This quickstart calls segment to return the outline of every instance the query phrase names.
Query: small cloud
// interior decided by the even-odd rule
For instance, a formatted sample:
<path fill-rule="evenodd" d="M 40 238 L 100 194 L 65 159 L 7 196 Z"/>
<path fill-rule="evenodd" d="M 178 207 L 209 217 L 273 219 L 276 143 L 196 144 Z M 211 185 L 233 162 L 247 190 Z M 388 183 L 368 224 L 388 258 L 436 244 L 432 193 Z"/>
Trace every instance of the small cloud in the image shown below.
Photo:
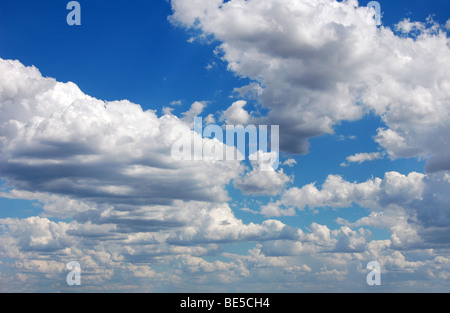
<path fill-rule="evenodd" d="M 182 113 L 183 117 L 182 120 L 187 123 L 189 124 L 193 124 L 194 120 L 194 118 L 201 114 L 206 106 L 206 102 L 195 101 L 191 106 L 190 110 L 186 112 Z"/>
<path fill-rule="evenodd" d="M 357 138 L 358 137 L 354 135 L 350 135 L 346 136 L 344 135 L 339 135 L 338 138 L 339 141 L 352 140 L 356 140 Z"/>
<path fill-rule="evenodd" d="M 217 64 L 217 63 L 213 61 L 214 62 L 208 63 L 208 65 L 204 68 L 207 70 L 211 70 L 218 65 Z"/>
<path fill-rule="evenodd" d="M 421 31 L 425 30 L 426 26 L 422 23 L 418 22 L 411 22 L 410 18 L 403 20 L 397 24 L 395 26 L 395 30 L 399 31 L 405 34 L 407 34 L 413 31 Z"/>
<path fill-rule="evenodd" d="M 215 124 L 215 122 L 216 122 L 213 114 L 209 114 L 205 119 L 206 126 L 207 125 Z"/>
<path fill-rule="evenodd" d="M 374 153 L 361 153 L 347 157 L 345 162 L 341 163 L 340 167 L 345 167 L 349 166 L 350 163 L 357 163 L 361 164 L 362 163 L 379 159 L 383 159 L 385 155 L 384 153 L 376 152 Z"/>
<path fill-rule="evenodd" d="M 422 34 L 429 34 L 427 35 L 435 34 L 439 29 L 439 24 L 435 22 L 431 16 L 426 18 L 426 23 L 416 22 L 411 22 L 410 18 L 402 20 L 402 21 L 395 25 L 395 30 L 400 32 L 405 35 L 414 35 L 416 36 Z"/>
<path fill-rule="evenodd" d="M 170 101 L 170 105 L 175 106 L 182 105 L 182 100 L 175 100 L 171 102 Z"/>
<path fill-rule="evenodd" d="M 233 89 L 233 94 L 236 96 L 252 100 L 257 100 L 263 93 L 263 89 L 262 87 L 259 83 L 253 82 L 250 84 L 242 87 L 236 88 Z"/>
<path fill-rule="evenodd" d="M 235 102 L 226 110 L 222 112 L 221 121 L 225 121 L 227 125 L 244 125 L 248 122 L 250 118 L 250 115 L 244 108 L 248 102 L 241 100 Z"/>
<path fill-rule="evenodd" d="M 347 220 L 343 218 L 339 217 L 334 221 L 339 225 L 347 226 L 351 226 L 351 223 Z"/>
<path fill-rule="evenodd" d="M 448 30 L 450 30 L 450 19 L 448 19 L 445 25 L 445 28 Z"/>
<path fill-rule="evenodd" d="M 253 210 L 249 208 L 242 208 L 241 211 L 248 212 L 254 214 L 259 214 L 261 213 L 255 210 Z"/>
<path fill-rule="evenodd" d="M 172 111 L 175 109 L 168 107 L 163 107 L 162 111 L 164 115 L 173 115 Z"/>
<path fill-rule="evenodd" d="M 297 163 L 298 162 L 294 159 L 289 159 L 287 160 L 281 164 L 289 167 L 294 167 Z"/>
<path fill-rule="evenodd" d="M 279 204 L 275 203 L 269 203 L 269 204 L 262 206 L 260 214 L 261 214 L 267 217 L 272 217 L 291 216 L 295 216 L 296 212 L 294 208 L 290 207 L 286 209 L 282 209 Z"/>
<path fill-rule="evenodd" d="M 238 189 L 246 195 L 263 196 L 276 196 L 282 193 L 289 182 L 291 182 L 292 178 L 286 175 L 282 169 L 276 172 L 273 168 L 273 163 L 276 159 L 276 152 L 269 153 L 265 153 L 261 151 L 257 151 L 257 161 L 250 161 L 253 167 L 252 171 L 247 173 L 243 176 L 236 178 L 233 183 L 234 187 Z M 250 155 L 251 160 L 255 155 Z M 270 163 L 266 162 L 270 159 Z"/>

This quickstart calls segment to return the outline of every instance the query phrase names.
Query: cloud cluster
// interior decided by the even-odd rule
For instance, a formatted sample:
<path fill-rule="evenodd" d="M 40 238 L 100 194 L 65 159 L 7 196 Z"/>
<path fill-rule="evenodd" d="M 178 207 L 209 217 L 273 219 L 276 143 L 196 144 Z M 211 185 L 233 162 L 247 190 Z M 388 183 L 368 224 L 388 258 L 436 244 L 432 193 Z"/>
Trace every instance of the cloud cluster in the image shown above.
<path fill-rule="evenodd" d="M 273 169 L 273 166 L 279 156 L 277 151 L 263 153 L 260 149 L 253 157 L 257 160 L 251 162 L 253 169 L 242 176 L 235 179 L 233 183 L 234 187 L 246 194 L 259 196 L 257 195 L 275 196 L 280 194 L 285 188 L 288 183 L 292 181 L 292 176 L 291 178 L 287 176 L 282 168 L 277 171 Z M 291 164 L 291 160 L 288 164 Z"/>
<path fill-rule="evenodd" d="M 203 110 L 205 103 L 195 102 L 182 120 L 170 114 L 159 117 L 152 111 L 143 111 L 141 107 L 128 101 L 105 102 L 86 95 L 73 83 L 62 83 L 43 77 L 36 68 L 23 66 L 19 61 L 0 60 L 1 73 L 0 102 L 1 177 L 7 181 L 1 193 L 2 198 L 36 200 L 42 205 L 43 216 L 1 219 L 0 256 L 13 260 L 5 265 L 15 268 L 20 281 L 33 288 L 39 286 L 41 280 L 58 281 L 69 261 L 76 260 L 82 264 L 88 285 L 95 289 L 118 273 L 138 279 L 150 278 L 165 284 L 164 275 L 158 275 L 149 264 L 182 260 L 190 264 L 194 261 L 204 269 L 210 268 L 206 261 L 197 262 L 199 257 L 217 251 L 218 244 L 235 243 L 248 241 L 295 240 L 299 238 L 298 231 L 276 220 L 268 220 L 258 224 L 245 224 L 238 219 L 226 202 L 229 198 L 225 187 L 238 177 L 243 188 L 252 188 L 252 173 L 242 177 L 244 165 L 237 161 L 218 162 L 205 160 L 196 162 L 177 162 L 172 159 L 170 151 L 173 143 L 189 131 L 196 136 L 191 129 L 191 119 Z M 283 189 L 288 179 L 281 171 L 262 174 L 273 176 L 277 191 Z M 213 263 L 225 271 L 235 270 L 244 275 L 247 270 L 237 263 Z M 270 181 L 263 186 L 258 186 L 258 192 L 270 191 Z M 170 284 L 181 279 L 179 275 L 170 279 Z M 192 265 L 181 269 L 192 273 Z M 4 281 L 14 281 L 14 276 L 7 276 Z M 58 284 L 57 289 L 65 287 Z"/>
<path fill-rule="evenodd" d="M 309 138 L 333 132 L 333 127 L 343 121 L 357 120 L 370 111 L 379 115 L 386 126 L 379 129 L 375 140 L 393 157 L 427 157 L 428 174 L 388 172 L 383 177 L 352 183 L 332 174 L 320 187 L 315 183 L 299 187 L 286 187 L 294 180 L 282 170 L 259 172 L 260 163 L 252 162 L 250 171 L 239 161 L 175 161 L 171 156 L 172 144 L 191 131 L 193 118 L 204 111 L 206 102 L 196 102 L 179 119 L 167 108 L 161 117 L 128 101 L 103 101 L 86 95 L 74 84 L 43 77 L 36 67 L 25 67 L 18 61 L 0 59 L 0 175 L 5 181 L 0 197 L 36 201 L 42 205 L 42 216 L 0 219 L 0 290 L 65 290 L 65 264 L 76 259 L 82 265 L 84 290 L 183 291 L 209 286 L 216 291 L 285 291 L 363 290 L 365 281 L 365 265 L 374 259 L 381 263 L 386 283 L 383 290 L 448 287 L 450 268 L 448 253 L 450 222 L 450 188 L 448 135 L 449 131 L 450 75 L 445 66 L 450 60 L 447 37 L 431 19 L 425 24 L 405 20 L 397 26 L 398 35 L 388 28 L 377 28 L 369 10 L 359 7 L 356 1 L 296 0 L 172 0 L 172 22 L 197 29 L 219 41 L 222 56 L 234 73 L 252 80 L 249 85 L 236 88 L 236 92 L 256 100 L 270 112 L 257 118 L 245 110 L 246 101 L 237 101 L 219 117 L 227 123 L 281 125 L 281 149 L 288 152 L 307 153 Z M 305 230 L 272 217 L 294 216 L 307 208 L 320 211 L 324 207 L 368 210 L 368 215 L 354 220 L 338 218 L 336 227 L 313 221 Z M 249 195 L 280 196 L 260 205 L 260 212 L 269 219 L 247 224 L 232 211 L 228 189 L 232 186 Z M 351 155 L 346 162 L 362 162 L 380 158 L 382 153 Z M 389 238 L 382 240 L 373 239 L 372 230 L 388 230 Z M 242 253 L 230 253 L 229 246 L 241 248 Z M 290 158 L 283 165 L 292 166 L 297 162 Z"/>
<path fill-rule="evenodd" d="M 362 163 L 379 159 L 381 159 L 385 156 L 381 153 L 379 152 L 376 152 L 372 153 L 360 153 L 347 157 L 345 162 L 342 163 L 341 166 L 347 166 L 351 163 L 357 163 L 361 164 Z"/>
<path fill-rule="evenodd" d="M 342 121 L 353 121 L 372 111 L 381 117 L 386 126 L 378 130 L 377 142 L 386 149 L 391 158 L 406 157 L 419 157 L 430 158 L 427 167 L 428 171 L 436 171 L 450 168 L 448 139 L 450 114 L 450 74 L 445 65 L 450 65 L 449 39 L 441 27 L 429 19 L 424 23 L 405 20 L 399 23 L 396 29 L 399 35 L 386 27 L 377 28 L 372 11 L 359 6 L 356 0 L 344 1 L 314 0 L 310 1 L 282 0 L 237 0 L 225 1 L 215 0 L 205 1 L 173 0 L 171 21 L 179 25 L 200 30 L 203 35 L 211 36 L 219 42 L 219 49 L 230 70 L 240 76 L 251 78 L 253 82 L 245 88 L 247 95 L 252 88 L 260 103 L 270 110 L 266 117 L 259 119 L 261 123 L 281 125 L 281 150 L 293 153 L 307 153 L 309 138 L 333 132 L 333 127 Z"/>
<path fill-rule="evenodd" d="M 153 111 L 143 111 L 140 106 L 126 101 L 105 102 L 85 95 L 72 83 L 59 83 L 52 79 L 42 77 L 36 68 L 28 68 L 16 61 L 0 60 L 1 75 L 0 104 L 1 115 L 0 120 L 1 164 L 0 175 L 19 190 L 46 192 L 92 201 L 99 204 L 118 204 L 131 205 L 170 204 L 175 200 L 226 201 L 228 197 L 224 187 L 243 170 L 242 165 L 237 162 L 174 162 L 170 153 L 173 143 L 184 134 L 191 131 L 190 127 L 174 116 L 168 115 L 159 118 Z M 186 124 L 203 109 L 204 104 L 197 101 L 185 115 Z"/>
<path fill-rule="evenodd" d="M 285 191 L 280 200 L 262 206 L 260 213 L 267 216 L 294 215 L 296 210 L 314 209 L 327 207 L 335 209 L 347 208 L 356 206 L 370 210 L 370 215 L 353 222 L 339 218 L 338 222 L 346 226 L 357 227 L 365 226 L 388 230 L 391 235 L 391 248 L 401 249 L 438 247 L 449 243 L 448 239 L 443 235 L 450 230 L 449 211 L 446 204 L 449 200 L 448 193 L 442 191 L 450 189 L 449 173 L 431 174 L 427 175 L 413 172 L 406 176 L 396 172 L 388 172 L 383 179 L 375 178 L 362 183 L 355 183 L 347 182 L 341 176 L 330 175 L 319 190 L 314 183 L 301 188 L 293 187 Z"/>

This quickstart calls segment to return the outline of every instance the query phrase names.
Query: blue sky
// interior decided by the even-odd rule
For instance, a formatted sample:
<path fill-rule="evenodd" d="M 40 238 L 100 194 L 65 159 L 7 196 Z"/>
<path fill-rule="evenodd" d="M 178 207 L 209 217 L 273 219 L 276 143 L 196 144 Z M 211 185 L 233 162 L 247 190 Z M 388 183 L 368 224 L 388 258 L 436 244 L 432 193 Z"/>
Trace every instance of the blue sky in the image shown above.
<path fill-rule="evenodd" d="M 146 109 L 159 110 L 173 101 L 182 100 L 187 105 L 199 100 L 225 100 L 236 83 L 235 77 L 230 73 L 222 70 L 217 73 L 211 73 L 205 69 L 210 62 L 217 61 L 212 52 L 214 45 L 188 43 L 189 33 L 182 29 L 174 27 L 166 20 L 171 12 L 170 4 L 164 1 L 137 2 L 133 4 L 122 1 L 96 1 L 83 3 L 82 27 L 72 28 L 65 23 L 67 10 L 64 3 L 48 0 L 45 4 L 7 1 L 4 5 L 2 20 L 2 41 L 13 43 L 2 47 L 2 53 L 5 57 L 23 59 L 24 64 L 31 65 L 41 63 L 40 69 L 47 76 L 54 77 L 61 81 L 73 81 L 90 95 L 107 100 L 127 99 L 140 104 Z M 223 89 L 226 94 L 223 98 L 218 98 L 217 93 Z M 14 15 L 5 14 L 6 12 L 18 12 Z M 124 80 L 129 82 L 128 87 L 124 85 Z M 119 70 L 122 74 L 117 76 Z"/>
<path fill-rule="evenodd" d="M 450 111 L 449 40 L 450 2 L 442 0 L 379 1 L 383 12 L 382 26 L 377 28 L 366 8 L 367 2 L 315 0 L 308 5 L 296 0 L 208 1 L 171 0 L 143 1 L 104 0 L 80 1 L 82 26 L 68 26 L 66 2 L 50 0 L 44 2 L 3 0 L 0 4 L 0 111 L 0 182 L 0 242 L 0 291 L 190 291 L 193 284 L 195 291 L 240 291 L 241 286 L 252 291 L 410 291 L 449 291 L 450 264 L 448 235 L 450 216 L 448 209 L 450 185 L 448 137 Z M 256 165 L 248 161 L 211 164 L 206 162 L 174 163 L 168 152 L 176 134 L 189 132 L 189 116 L 213 117 L 216 124 L 280 124 L 281 166 L 271 173 L 259 172 Z M 377 290 L 366 286 L 366 264 L 374 260 L 381 263 L 385 278 Z M 74 259 L 82 264 L 83 285 L 75 288 L 65 285 L 66 263 Z M 239 90 L 259 91 L 257 97 Z"/>

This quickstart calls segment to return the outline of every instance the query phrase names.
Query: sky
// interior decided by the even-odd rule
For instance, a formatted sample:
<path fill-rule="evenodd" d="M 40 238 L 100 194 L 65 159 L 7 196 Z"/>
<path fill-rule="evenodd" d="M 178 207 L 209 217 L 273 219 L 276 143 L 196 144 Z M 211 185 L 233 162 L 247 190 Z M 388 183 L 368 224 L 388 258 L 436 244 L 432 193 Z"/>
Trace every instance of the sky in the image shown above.
<path fill-rule="evenodd" d="M 0 13 L 0 292 L 450 292 L 450 51 L 450 3 L 445 0 L 412 0 L 380 1 L 382 25 L 376 26 L 375 11 L 366 7 L 369 1 L 303 0 L 129 0 L 80 0 L 81 25 L 67 25 L 67 1 L 1 0 Z M 251 160 L 248 152 L 243 152 L 245 160 L 178 160 L 173 157 L 173 146 L 187 135 L 200 137 L 192 125 L 195 117 L 203 119 L 203 126 L 279 126 L 279 151 L 262 151 L 258 156 L 277 155 L 279 164 L 264 171 L 261 159 Z M 381 265 L 381 285 L 369 286 L 367 264 L 374 261 Z M 79 262 L 81 285 L 67 284 L 68 262 Z M 203 136 L 202 143 L 224 149 L 227 143 Z"/>

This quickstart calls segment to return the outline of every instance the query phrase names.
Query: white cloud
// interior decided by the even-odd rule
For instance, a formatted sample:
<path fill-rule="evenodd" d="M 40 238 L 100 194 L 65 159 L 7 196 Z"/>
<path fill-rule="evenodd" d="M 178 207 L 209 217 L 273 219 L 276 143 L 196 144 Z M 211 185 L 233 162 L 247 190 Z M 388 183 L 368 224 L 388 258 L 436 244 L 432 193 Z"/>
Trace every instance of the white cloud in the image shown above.
<path fill-rule="evenodd" d="M 195 101 L 191 106 L 190 110 L 181 114 L 184 116 L 182 120 L 190 125 L 193 125 L 194 121 L 194 118 L 200 115 L 203 111 L 206 106 L 206 103 L 204 102 Z"/>
<path fill-rule="evenodd" d="M 213 114 L 209 114 L 205 119 L 205 123 L 206 125 L 215 124 L 215 122 L 216 122 Z"/>
<path fill-rule="evenodd" d="M 288 159 L 281 164 L 289 167 L 294 167 L 297 163 L 298 162 L 294 159 Z"/>
<path fill-rule="evenodd" d="M 262 206 L 261 209 L 260 213 L 265 216 L 273 217 L 288 216 L 295 216 L 296 212 L 294 208 L 290 207 L 289 207 L 285 209 L 281 208 L 278 204 L 274 203 L 269 203 L 267 204 Z"/>
<path fill-rule="evenodd" d="M 248 102 L 244 101 L 240 100 L 235 102 L 226 110 L 222 113 L 221 120 L 226 122 L 226 124 L 231 125 L 246 125 L 250 118 L 250 115 L 244 108 L 247 103 Z"/>
<path fill-rule="evenodd" d="M 0 220 L 0 223 L 8 228 L 8 233 L 13 237 L 20 238 L 20 246 L 23 251 L 37 251 L 50 252 L 60 250 L 70 246 L 70 242 L 65 234 L 69 228 L 69 224 L 60 222 L 56 223 L 44 218 L 35 217 L 31 217 L 23 220 L 13 219 L 8 218 Z"/>
<path fill-rule="evenodd" d="M 380 210 L 387 205 L 393 204 L 398 205 L 403 205 L 416 200 L 422 200 L 425 186 L 424 181 L 425 175 L 417 173 L 410 173 L 407 177 L 396 172 L 390 172 L 385 174 L 385 179 L 375 178 L 362 183 L 352 183 L 345 181 L 341 176 L 329 175 L 322 187 L 321 191 L 317 188 L 315 183 L 307 185 L 301 188 L 295 187 L 286 190 L 281 199 L 271 204 L 274 205 L 295 208 L 299 210 L 303 210 L 308 207 L 311 209 L 323 207 L 342 208 L 350 207 L 352 203 L 356 203 L 364 207 Z"/>
<path fill-rule="evenodd" d="M 205 1 L 173 0 L 171 21 L 180 25 L 197 28 L 204 35 L 210 35 L 219 41 L 224 61 L 228 62 L 228 68 L 240 76 L 253 80 L 247 90 L 255 90 L 255 83 L 263 90 L 252 94 L 269 110 L 268 116 L 258 119 L 261 124 L 280 125 L 281 150 L 293 153 L 307 153 L 309 138 L 333 132 L 333 126 L 342 121 L 352 121 L 360 119 L 367 112 L 374 112 L 382 118 L 387 128 L 379 130 L 377 142 L 385 148 L 391 158 L 402 157 L 422 157 L 429 158 L 427 165 L 429 172 L 450 168 L 448 141 L 449 126 L 450 72 L 445 70 L 450 63 L 450 52 L 448 48 L 448 38 L 429 17 L 425 23 L 412 22 L 405 19 L 396 26 L 401 33 L 400 37 L 387 27 L 377 28 L 372 15 L 366 7 L 358 7 L 357 1 L 342 1 L 314 0 L 300 3 L 294 0 Z M 415 32 L 414 40 L 404 34 Z"/>
<path fill-rule="evenodd" d="M 246 194 L 255 195 L 263 195 L 274 196 L 280 194 L 284 189 L 287 183 L 291 181 L 291 180 L 283 171 L 281 168 L 278 172 L 272 171 L 262 171 L 259 169 L 253 169 L 252 171 L 246 174 L 242 177 L 239 177 L 234 180 L 234 186 L 239 189 Z"/>
<path fill-rule="evenodd" d="M 362 218 L 352 223 L 343 219 L 338 219 L 337 222 L 346 226 L 355 227 L 366 226 L 388 230 L 391 235 L 391 247 L 395 249 L 410 249 L 420 247 L 424 248 L 438 246 L 448 241 L 444 234 L 450 229 L 450 217 L 444 204 L 449 201 L 448 192 L 450 186 L 446 178 L 447 174 L 430 174 L 426 175 L 413 172 L 406 176 L 396 172 L 388 172 L 383 179 L 375 178 L 362 183 L 350 183 L 337 176 L 330 175 L 320 190 L 313 184 L 307 185 L 301 188 L 294 187 L 286 190 L 279 200 L 270 203 L 261 207 L 260 213 L 266 216 L 272 216 L 291 215 L 293 209 L 302 210 L 306 208 L 313 209 L 324 207 L 330 207 L 335 209 L 349 208 L 356 204 L 371 211 L 370 215 Z"/>
<path fill-rule="evenodd" d="M 389 172 L 383 177 L 360 183 L 347 181 L 340 176 L 330 175 L 322 186 L 315 184 L 291 188 L 282 193 L 281 198 L 260 207 L 265 216 L 292 216 L 299 210 L 327 206 L 337 210 L 356 204 L 370 210 L 368 216 L 352 221 L 339 220 L 340 229 L 314 222 L 305 231 L 277 220 L 246 224 L 230 209 L 226 188 L 232 181 L 243 190 L 266 195 L 283 191 L 289 179 L 282 170 L 260 173 L 253 170 L 242 176 L 244 168 L 239 162 L 174 162 L 169 155 L 172 143 L 190 130 L 191 119 L 203 112 L 205 102 L 195 102 L 182 121 L 167 111 L 162 118 L 128 101 L 105 102 L 86 95 L 73 83 L 60 83 L 42 76 L 36 68 L 24 66 L 17 61 L 0 61 L 0 173 L 14 189 L 2 191 L 1 198 L 38 200 L 43 206 L 43 216 L 23 219 L 1 219 L 0 246 L 2 290 L 38 290 L 46 287 L 60 291 L 68 286 L 57 282 L 67 261 L 77 259 L 83 266 L 83 287 L 87 291 L 121 289 L 159 291 L 190 290 L 200 283 L 209 285 L 212 290 L 245 291 L 350 290 L 360 291 L 366 262 L 377 259 L 382 265 L 387 282 L 405 282 L 403 290 L 428 286 L 438 289 L 447 283 L 450 267 L 445 256 L 450 226 L 449 202 L 450 176 L 441 170 L 448 167 L 448 70 L 448 38 L 420 27 L 415 39 L 397 37 L 387 28 L 377 29 L 367 8 L 356 9 L 356 1 L 233 0 L 225 3 L 219 0 L 175 0 L 173 20 L 188 26 L 197 25 L 220 40 L 224 58 L 235 73 L 254 80 L 251 84 L 234 90 L 257 98 L 271 113 L 258 121 L 282 126 L 283 149 L 297 153 L 307 152 L 307 139 L 333 130 L 333 126 L 341 121 L 359 119 L 365 110 L 374 110 L 386 124 L 376 138 L 392 157 L 432 156 L 427 169 L 441 172 L 430 174 Z M 231 122 L 248 122 L 252 116 L 244 108 L 244 102 L 236 102 L 224 113 Z M 255 247 L 240 255 L 223 252 L 223 245 L 256 242 Z M 368 228 L 387 229 L 390 239 L 371 241 Z M 229 260 L 207 260 L 211 255 Z M 52 218 L 73 220 L 62 222 Z"/>
<path fill-rule="evenodd" d="M 248 276 L 249 273 L 246 267 L 240 262 L 234 262 L 226 263 L 221 261 L 207 262 L 202 258 L 190 256 L 181 256 L 177 258 L 177 264 L 181 267 L 183 271 L 191 273 L 223 273 L 222 275 L 243 276 Z M 217 280 L 222 281 L 223 277 L 221 277 Z"/>
<path fill-rule="evenodd" d="M 245 224 L 235 216 L 228 204 L 224 203 L 228 198 L 225 186 L 242 173 L 244 168 L 239 162 L 174 162 L 170 154 L 171 145 L 186 132 L 191 132 L 189 125 L 175 117 L 167 115 L 159 118 L 151 111 L 143 111 L 141 107 L 127 101 L 104 102 L 85 95 L 73 83 L 63 84 L 41 76 L 37 69 L 25 67 L 18 62 L 0 60 L 4 78 L 0 84 L 1 174 L 13 188 L 1 191 L 1 198 L 38 200 L 46 217 L 1 220 L 1 257 L 22 261 L 13 265 L 20 281 L 34 289 L 42 284 L 42 272 L 49 279 L 57 276 L 69 260 L 78 260 L 83 265 L 84 283 L 92 288 L 108 288 L 104 282 L 112 279 L 115 273 L 125 273 L 137 279 L 151 279 L 161 284 L 169 284 L 164 276 L 155 272 L 150 263 L 164 263 L 181 255 L 191 260 L 218 250 L 217 243 L 277 240 L 298 240 L 297 231 L 276 220 L 268 220 L 258 224 Z M 222 278 L 233 270 L 239 278 L 248 270 L 237 262 L 233 265 L 217 262 L 213 266 L 223 268 Z M 48 268 L 30 274 L 29 268 L 38 266 L 36 262 L 43 254 L 49 255 Z M 204 104 L 197 101 L 184 117 L 191 118 L 203 110 Z M 282 187 L 286 178 L 283 173 L 272 171 L 276 178 L 280 178 Z M 69 219 L 72 222 L 54 222 L 52 218 Z M 179 276 L 174 275 L 170 283 L 181 280 Z M 209 264 L 200 262 L 202 268 L 207 268 Z"/>
<path fill-rule="evenodd" d="M 162 111 L 164 115 L 173 115 L 172 113 L 174 109 L 169 107 L 163 107 Z"/>
<path fill-rule="evenodd" d="M 357 163 L 361 164 L 362 163 L 379 159 L 381 159 L 385 156 L 383 154 L 379 152 L 374 152 L 376 153 L 360 153 L 350 156 L 346 158 L 346 162 L 342 163 L 341 166 L 347 166 L 349 162 L 350 163 Z"/>
<path fill-rule="evenodd" d="M 170 153 L 172 145 L 176 140 L 192 130 L 176 117 L 167 114 L 159 119 L 153 111 L 143 111 L 141 107 L 127 101 L 104 102 L 85 95 L 72 83 L 63 84 L 41 76 L 35 68 L 25 67 L 18 62 L 0 60 L 2 83 L 0 89 L 1 169 L 1 175 L 14 185 L 16 190 L 44 192 L 80 199 L 88 199 L 96 203 L 124 203 L 124 197 L 128 197 L 126 203 L 131 205 L 171 203 L 174 199 L 223 201 L 228 199 L 224 186 L 240 174 L 243 168 L 237 161 L 221 162 L 174 162 Z M 189 121 L 203 110 L 204 104 L 196 101 L 185 115 L 184 119 Z"/>
<path fill-rule="evenodd" d="M 172 102 L 171 100 L 170 105 L 175 106 L 183 105 L 182 104 L 182 100 L 175 100 L 173 101 Z"/>
<path fill-rule="evenodd" d="M 253 100 L 257 100 L 259 96 L 261 96 L 262 95 L 264 90 L 263 89 L 260 84 L 254 82 L 242 87 L 238 87 L 234 88 L 233 93 L 240 97 Z"/>
<path fill-rule="evenodd" d="M 239 189 L 246 194 L 255 195 L 261 195 L 272 196 L 279 195 L 284 190 L 286 186 L 292 179 L 286 175 L 282 169 L 275 171 L 273 168 L 273 164 L 277 157 L 275 156 L 276 152 L 269 153 L 265 153 L 261 151 L 257 151 L 256 161 L 251 161 L 253 169 L 242 176 L 235 179 L 233 183 L 235 188 Z M 270 160 L 269 164 L 266 160 Z"/>
<path fill-rule="evenodd" d="M 244 167 L 238 162 L 175 162 L 170 155 L 171 146 L 180 136 L 191 131 L 190 127 L 174 116 L 165 116 L 158 118 L 155 114 L 127 101 L 105 102 L 86 96 L 73 83 L 63 84 L 41 76 L 37 69 L 24 67 L 20 62 L 0 60 L 3 78 L 0 86 L 1 174 L 14 189 L 2 191 L 1 196 L 6 198 L 37 200 L 42 204 L 45 217 L 34 217 L 26 219 L 4 219 L 0 221 L 2 225 L 2 257 L 17 258 L 32 262 L 42 253 L 55 252 L 54 261 L 63 264 L 71 258 L 90 265 L 93 280 L 104 274 L 98 282 L 109 279 L 114 271 L 131 271 L 134 277 L 150 277 L 155 272 L 149 267 L 122 266 L 122 262 L 142 258 L 151 251 L 157 255 L 176 255 L 182 253 L 203 254 L 218 248 L 208 245 L 212 242 L 243 241 L 256 238 L 274 239 L 283 235 L 284 224 L 268 221 L 260 225 L 247 225 L 235 218 L 230 208 L 221 202 L 229 199 L 224 187 L 241 174 Z M 191 118 L 203 110 L 204 104 L 196 102 L 184 117 Z M 69 223 L 51 221 L 53 217 L 74 220 Z M 36 278 L 27 276 L 27 282 Z M 120 245 L 126 241 L 130 245 Z"/>
<path fill-rule="evenodd" d="M 398 23 L 395 27 L 396 30 L 406 34 L 411 32 L 413 31 L 417 31 L 422 32 L 426 30 L 426 25 L 420 22 L 410 22 L 412 21 L 408 18 L 409 19 L 405 19 Z"/>

